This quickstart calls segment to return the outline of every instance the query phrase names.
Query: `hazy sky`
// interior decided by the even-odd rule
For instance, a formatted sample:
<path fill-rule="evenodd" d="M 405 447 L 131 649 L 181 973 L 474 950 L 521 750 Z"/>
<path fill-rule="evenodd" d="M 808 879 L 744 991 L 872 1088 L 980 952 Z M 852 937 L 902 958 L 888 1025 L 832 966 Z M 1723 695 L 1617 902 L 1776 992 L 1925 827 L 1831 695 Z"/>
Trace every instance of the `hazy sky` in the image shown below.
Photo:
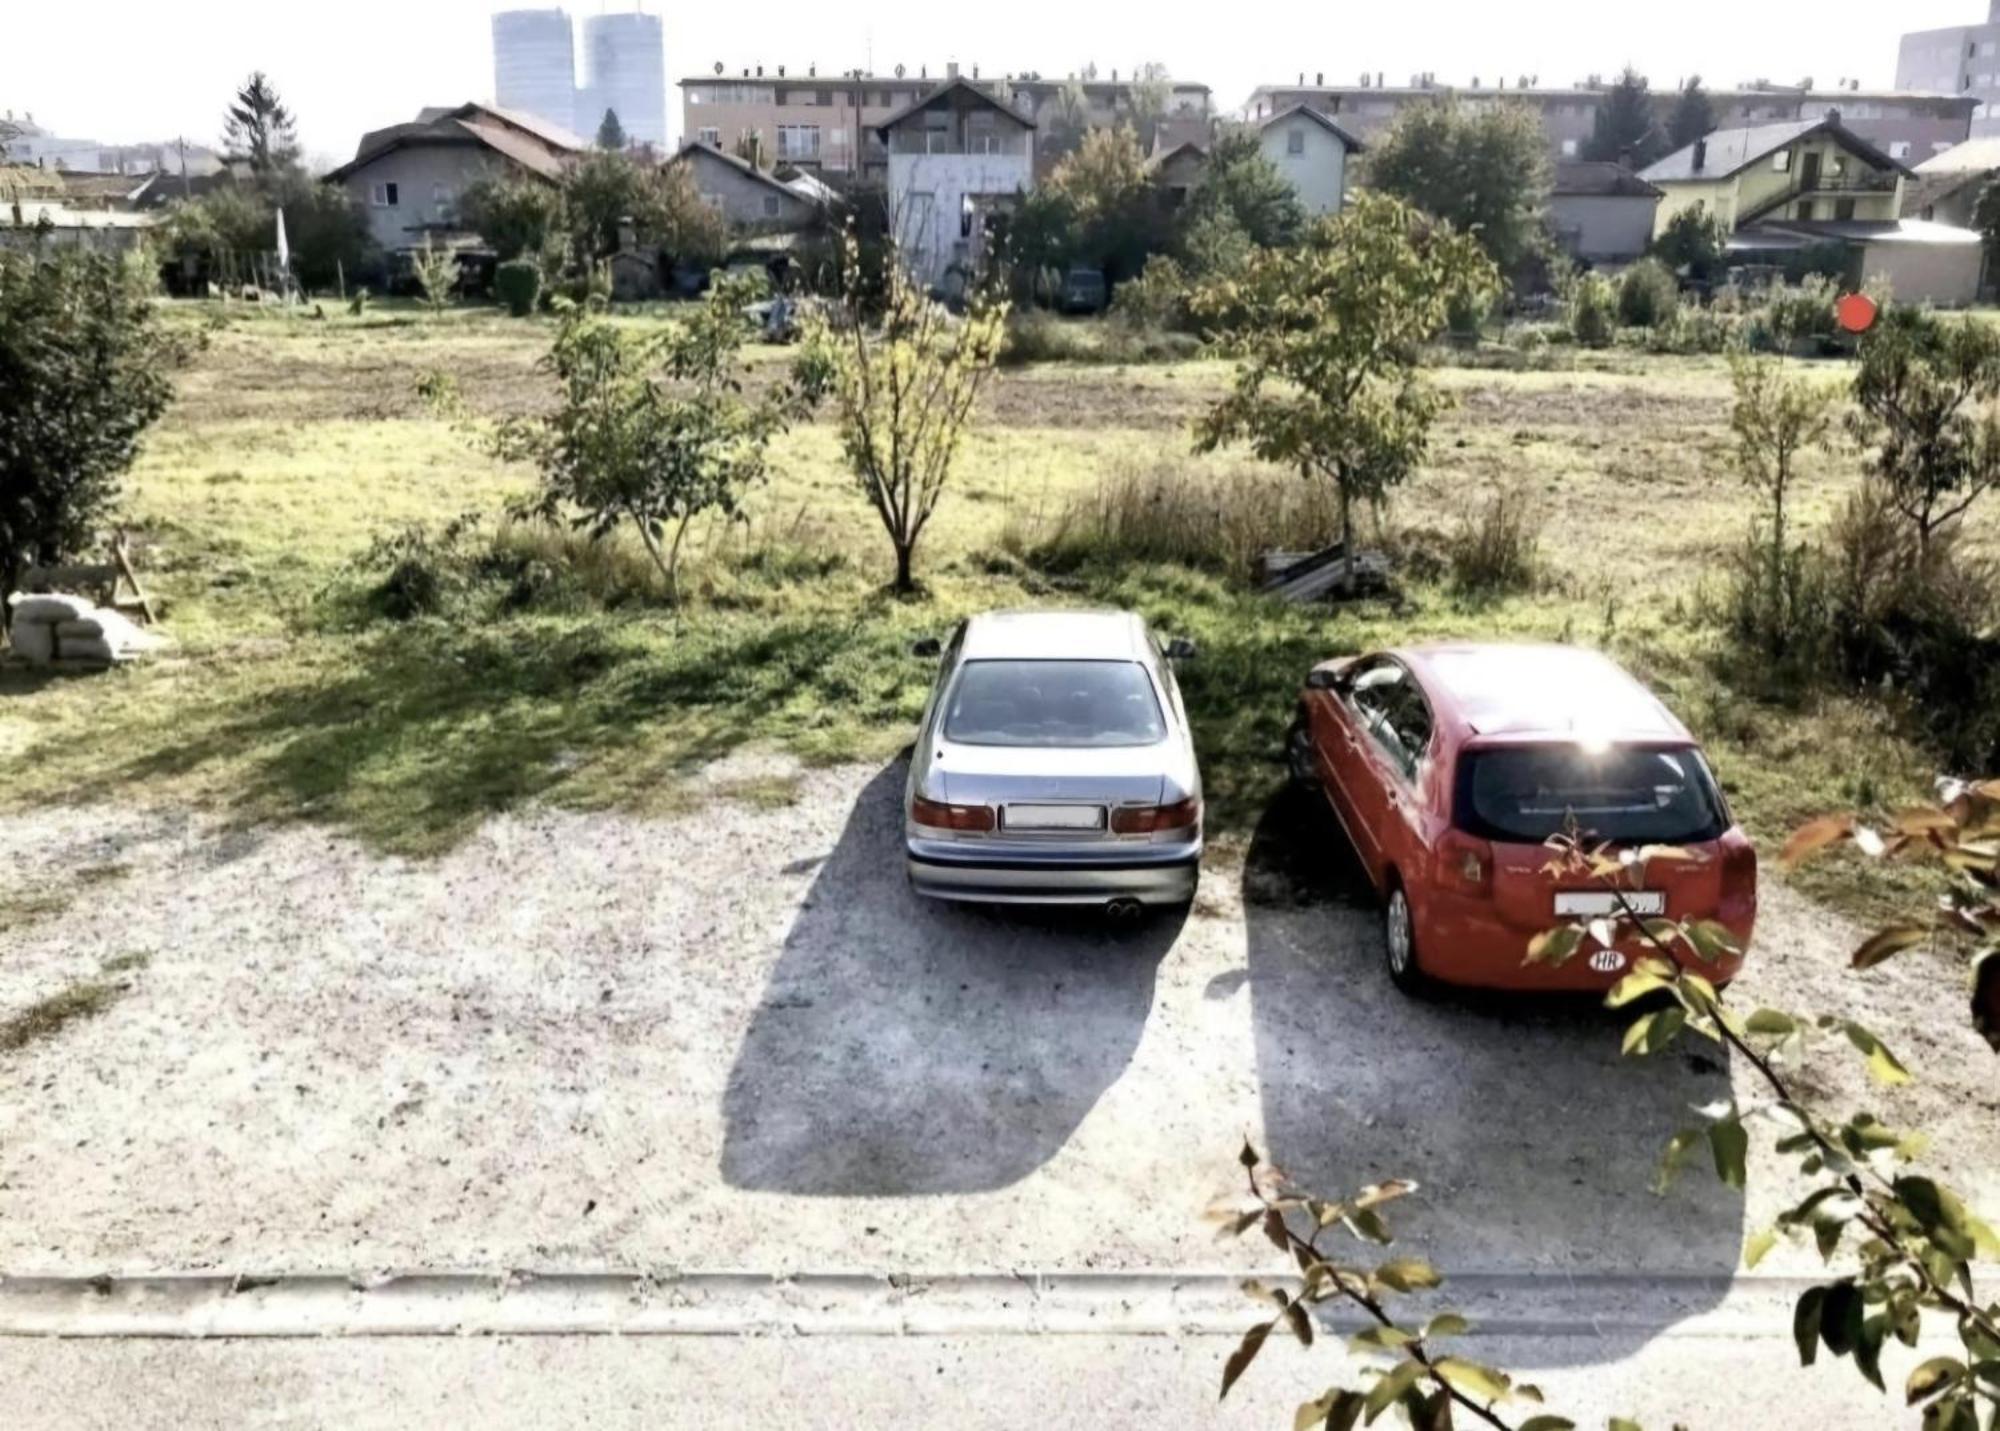
<path fill-rule="evenodd" d="M 1565 83 L 1634 62 L 1661 88 L 1694 71 L 1716 85 L 1758 78 L 1890 85 L 1901 31 L 1983 20 L 1983 0 L 1910 0 L 1898 5 L 1717 0 L 1635 6 L 1615 0 L 1407 0 L 1404 4 L 1284 3 L 1233 12 L 1225 5 L 1188 6 L 1189 23 L 1176 23 L 1174 7 L 1022 0 L 974 6 L 939 5 L 933 0 L 766 0 L 754 6 L 709 3 L 668 7 L 650 0 L 642 8 L 665 14 L 670 125 L 679 133 L 679 98 L 670 81 L 726 63 L 822 69 L 927 64 L 935 75 L 950 58 L 988 73 L 1027 69 L 1060 76 L 1094 60 L 1102 72 L 1159 59 L 1174 75 L 1208 82 L 1220 108 L 1234 108 L 1258 82 L 1294 79 L 1302 68 L 1341 82 L 1378 69 L 1394 84 L 1425 68 L 1450 81 L 1538 72 L 1544 83 Z M 327 6 L 274 0 L 90 0 L 86 3 L 0 0 L 0 110 L 29 111 L 58 134 L 121 143 L 186 136 L 214 143 L 231 88 L 253 68 L 266 69 L 296 114 L 309 155 L 345 159 L 363 130 L 412 117 L 421 106 L 492 97 L 489 14 L 499 6 L 479 0 L 344 0 Z M 585 0 L 571 15 L 631 7 Z M 1233 13 L 1250 22 L 1239 26 L 1214 17 Z"/>

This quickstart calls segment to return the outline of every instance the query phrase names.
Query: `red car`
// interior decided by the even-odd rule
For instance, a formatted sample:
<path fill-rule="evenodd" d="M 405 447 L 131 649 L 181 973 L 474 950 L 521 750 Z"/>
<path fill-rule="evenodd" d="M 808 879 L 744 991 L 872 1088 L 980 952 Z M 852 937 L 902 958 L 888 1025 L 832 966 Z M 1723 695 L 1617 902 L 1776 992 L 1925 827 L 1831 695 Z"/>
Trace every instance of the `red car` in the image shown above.
<path fill-rule="evenodd" d="M 1605 655 L 1573 647 L 1463 644 L 1399 650 L 1323 663 L 1308 676 L 1287 748 L 1294 779 L 1326 795 L 1384 903 L 1388 973 L 1404 992 L 1418 993 L 1433 982 L 1493 989 L 1603 991 L 1619 979 L 1642 950 L 1641 938 L 1610 951 L 1590 943 L 1560 967 L 1524 961 L 1530 939 L 1556 924 L 1610 911 L 1603 886 L 1549 873 L 1548 837 L 1563 832 L 1572 815 L 1583 837 L 1621 847 L 1663 843 L 1691 850 L 1695 861 L 1649 861 L 1643 889 L 1632 896 L 1641 913 L 1719 920 L 1747 948 L 1756 911 L 1756 855 L 1732 817 L 1697 742 L 1651 693 Z M 1678 957 L 1720 985 L 1736 976 L 1740 957 L 1705 965 L 1679 947 Z"/>

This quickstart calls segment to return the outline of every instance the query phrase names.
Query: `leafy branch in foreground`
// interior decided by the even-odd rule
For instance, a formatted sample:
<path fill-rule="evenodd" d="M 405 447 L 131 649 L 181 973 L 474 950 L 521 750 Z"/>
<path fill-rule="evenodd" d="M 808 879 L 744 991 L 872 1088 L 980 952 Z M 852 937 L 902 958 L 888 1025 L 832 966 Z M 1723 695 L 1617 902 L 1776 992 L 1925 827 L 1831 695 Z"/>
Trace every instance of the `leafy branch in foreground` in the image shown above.
<path fill-rule="evenodd" d="M 1722 1182 L 1745 1186 L 1752 1126 L 1769 1125 L 1778 1153 L 1796 1158 L 1806 1194 L 1745 1245 L 1744 1264 L 1754 1268 L 1782 1238 L 1811 1240 L 1825 1266 L 1842 1259 L 1841 1275 L 1803 1291 L 1794 1308 L 1793 1333 L 1803 1365 L 1814 1365 L 1822 1348 L 1886 1392 L 1880 1357 L 1891 1340 L 1917 1348 L 1927 1314 L 1949 1317 L 1963 1354 L 1928 1357 L 1907 1375 L 1902 1392 L 1926 1431 L 1969 1431 L 2000 1426 L 2000 1303 L 1982 1301 L 1974 1281 L 1973 1260 L 2000 1256 L 2000 1238 L 1955 1192 L 1911 1166 L 1927 1146 L 1921 1134 L 1892 1127 L 1865 1109 L 1841 1117 L 1812 1108 L 1799 1077 L 1813 1044 L 1829 1037 L 1853 1046 L 1878 1086 L 1907 1084 L 1912 1074 L 1877 1035 L 1853 1019 L 1761 1008 L 1743 1017 L 1725 1001 L 1726 979 L 1743 950 L 1721 922 L 1643 915 L 1634 904 L 1650 864 L 1701 858 L 1675 846 L 1620 849 L 1587 840 L 1573 825 L 1551 841 L 1547 874 L 1566 887 L 1596 886 L 1616 896 L 1611 914 L 1550 929 L 1530 943 L 1527 960 L 1557 965 L 1601 947 L 1628 955 L 1631 970 L 1608 992 L 1607 1006 L 1638 1010 L 1622 1041 L 1627 1056 L 1653 1056 L 1691 1035 L 1725 1046 L 1755 1074 L 1761 1097 L 1723 1099 L 1697 1111 L 1702 1122 L 1672 1135 L 1661 1163 L 1658 1191 L 1704 1143 Z M 1337 1224 L 1366 1242 L 1390 1240 L 1376 1207 L 1413 1189 L 1409 1183 L 1383 1184 L 1346 1203 L 1326 1203 L 1297 1192 L 1245 1146 L 1253 1205 L 1230 1219 L 1237 1235 L 1256 1225 L 1298 1265 L 1304 1281 L 1296 1292 L 1253 1290 L 1277 1305 L 1277 1315 L 1251 1328 L 1224 1368 L 1225 1395 L 1281 1322 L 1310 1346 L 1313 1308 L 1340 1299 L 1361 1309 L 1375 1323 L 1350 1344 L 1393 1358 L 1364 1392 L 1335 1388 L 1299 1408 L 1294 1427 L 1345 1431 L 1398 1406 L 1418 1431 L 1449 1427 L 1455 1406 L 1494 1427 L 1506 1427 L 1499 1406 L 1541 1396 L 1498 1371 L 1438 1352 L 1432 1342 L 1468 1330 L 1463 1318 L 1442 1312 L 1414 1333 L 1389 1315 L 1388 1293 L 1433 1288 L 1443 1280 L 1429 1265 L 1403 1258 L 1368 1271 L 1327 1261 L 1319 1236 Z M 1902 812 L 1886 836 L 1848 815 L 1813 822 L 1794 835 L 1782 857 L 1790 865 L 1845 841 L 1876 857 L 1934 857 L 1953 871 L 1953 886 L 1932 921 L 1894 924 L 1869 936 L 1850 961 L 1863 970 L 1921 943 L 1971 942 L 1974 1024 L 2000 1052 L 2000 781 L 1945 784 L 1939 805 Z M 1572 1422 L 1536 1413 L 1515 1431 L 1560 1431 Z M 1634 1423 L 1613 1419 L 1613 1431 L 1633 1431 Z"/>
<path fill-rule="evenodd" d="M 1295 1431 L 1318 1427 L 1338 1431 L 1373 1422 L 1391 1407 L 1400 1407 L 1417 1431 L 1443 1431 L 1451 1426 L 1454 1406 L 1500 1431 L 1568 1431 L 1573 1422 L 1539 1413 L 1515 1426 L 1497 1408 L 1509 1403 L 1541 1403 L 1541 1391 L 1497 1369 L 1439 1349 L 1438 1343 L 1469 1331 L 1469 1321 L 1453 1311 L 1436 1312 L 1417 1331 L 1400 1324 L 1389 1308 L 1391 1296 L 1432 1290 L 1442 1285 L 1442 1276 L 1422 1259 L 1398 1256 L 1371 1267 L 1337 1260 L 1320 1243 L 1339 1228 L 1361 1244 L 1386 1246 L 1394 1240 L 1380 1208 L 1417 1190 L 1415 1182 L 1397 1179 L 1366 1187 L 1349 1199 L 1328 1201 L 1298 1193 L 1280 1170 L 1264 1162 L 1247 1141 L 1238 1159 L 1245 1169 L 1248 1197 L 1241 1207 L 1221 1210 L 1229 1235 L 1240 1235 L 1255 1226 L 1298 1266 L 1301 1281 L 1293 1291 L 1247 1282 L 1245 1291 L 1277 1308 L 1271 1317 L 1251 1327 L 1225 1364 L 1220 1392 L 1225 1398 L 1273 1333 L 1283 1326 L 1307 1348 L 1315 1344 L 1316 1310 L 1344 1305 L 1358 1310 L 1369 1324 L 1347 1342 L 1355 1353 L 1386 1359 L 1383 1365 L 1368 1368 L 1366 1389 L 1333 1387 L 1297 1409 Z"/>

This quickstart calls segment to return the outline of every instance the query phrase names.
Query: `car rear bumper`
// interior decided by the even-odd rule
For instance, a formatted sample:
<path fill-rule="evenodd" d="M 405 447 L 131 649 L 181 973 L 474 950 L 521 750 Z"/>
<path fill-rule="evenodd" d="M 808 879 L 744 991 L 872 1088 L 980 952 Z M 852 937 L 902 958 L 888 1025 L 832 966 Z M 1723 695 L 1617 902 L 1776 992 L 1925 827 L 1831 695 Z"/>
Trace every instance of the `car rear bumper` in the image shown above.
<path fill-rule="evenodd" d="M 1092 859 L 984 857 L 942 852 L 914 844 L 907 851 L 908 876 L 915 893 L 932 898 L 977 902 L 1036 904 L 1099 904 L 1128 899 L 1151 905 L 1178 905 L 1191 901 L 1197 889 L 1201 846 L 1198 842 L 1165 847 L 1161 855 Z"/>
<path fill-rule="evenodd" d="M 1448 896 L 1433 896 L 1432 908 L 1414 905 L 1418 959 L 1423 973 L 1438 982 L 1466 988 L 1521 992 L 1606 993 L 1628 973 L 1639 958 L 1659 952 L 1641 937 L 1620 942 L 1616 967 L 1593 965 L 1592 958 L 1603 953 L 1593 944 L 1558 966 L 1527 963 L 1526 954 L 1533 935 L 1500 921 L 1466 901 Z M 1718 985 L 1734 980 L 1744 963 L 1741 957 L 1705 963 L 1684 947 L 1675 946 L 1678 963 Z M 1723 918 L 1744 949 L 1748 949 L 1754 918 Z"/>

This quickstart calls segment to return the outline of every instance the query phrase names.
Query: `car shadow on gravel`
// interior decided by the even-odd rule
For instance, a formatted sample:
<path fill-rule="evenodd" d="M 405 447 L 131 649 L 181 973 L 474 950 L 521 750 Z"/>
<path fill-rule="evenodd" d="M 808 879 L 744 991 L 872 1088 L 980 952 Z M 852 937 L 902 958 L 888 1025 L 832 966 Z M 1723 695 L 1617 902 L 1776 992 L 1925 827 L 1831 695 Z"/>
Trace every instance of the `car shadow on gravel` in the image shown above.
<path fill-rule="evenodd" d="M 1560 1303 L 1588 1309 L 1578 1335 L 1537 1339 L 1553 1352 L 1540 1365 L 1582 1365 L 1626 1356 L 1674 1323 L 1718 1304 L 1738 1265 L 1743 1232 L 1743 1195 L 1722 1186 L 1698 1153 L 1663 1197 L 1651 1188 L 1666 1140 L 1693 1121 L 1690 1109 L 1730 1093 L 1726 1052 L 1698 1039 L 1662 1059 L 1621 1057 L 1620 1019 L 1592 1000 L 1453 995 L 1418 1002 L 1399 994 L 1386 977 L 1378 903 L 1344 832 L 1318 795 L 1289 791 L 1270 805 L 1254 836 L 1244 875 L 1249 978 L 1268 1157 L 1311 1193 L 1335 1198 L 1391 1176 L 1416 1179 L 1420 1194 L 1388 1209 L 1399 1251 L 1426 1258 L 1447 1274 L 1445 1290 L 1416 1305 L 1501 1308 L 1532 1308 L 1544 1318 Z M 1350 1243 L 1341 1253 L 1366 1261 L 1371 1249 Z"/>
<path fill-rule="evenodd" d="M 904 764 L 899 759 L 867 784 L 795 919 L 736 1058 L 725 1092 L 722 1173 L 732 1187 L 818 1196 L 908 1196 L 988 1191 L 1013 1184 L 1051 1159 L 1130 1063 L 1151 1007 L 1158 964 L 1179 933 L 1184 915 L 1157 913 L 1128 928 L 1113 928 L 1095 911 L 1022 911 L 921 901 L 908 890 L 901 847 Z"/>

